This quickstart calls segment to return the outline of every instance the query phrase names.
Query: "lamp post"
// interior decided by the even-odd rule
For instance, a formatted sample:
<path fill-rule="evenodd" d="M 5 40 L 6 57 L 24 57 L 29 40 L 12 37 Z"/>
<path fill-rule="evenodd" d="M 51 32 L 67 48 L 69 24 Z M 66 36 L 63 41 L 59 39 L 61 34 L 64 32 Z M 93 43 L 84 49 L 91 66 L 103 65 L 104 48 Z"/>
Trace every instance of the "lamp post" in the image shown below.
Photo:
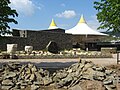
<path fill-rule="evenodd" d="M 86 41 L 85 39 L 86 47 L 86 51 L 88 51 L 88 47 L 87 40 L 87 34 L 85 35 Z"/>

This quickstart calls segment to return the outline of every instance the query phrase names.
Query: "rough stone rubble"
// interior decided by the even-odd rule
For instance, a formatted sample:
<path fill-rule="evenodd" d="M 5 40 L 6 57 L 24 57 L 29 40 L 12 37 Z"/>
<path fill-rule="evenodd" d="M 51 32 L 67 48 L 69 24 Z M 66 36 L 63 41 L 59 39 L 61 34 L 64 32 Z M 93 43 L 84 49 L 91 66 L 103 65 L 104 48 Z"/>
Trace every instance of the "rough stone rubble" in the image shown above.
<path fill-rule="evenodd" d="M 106 68 L 101 66 L 101 67 L 94 64 L 90 61 L 88 61 L 80 60 L 79 62 L 74 64 L 67 68 L 62 69 L 64 70 L 59 70 L 55 72 L 54 72 L 51 76 L 47 70 L 39 69 L 34 65 L 29 63 L 25 65 L 22 65 L 18 63 L 10 63 L 3 65 L 1 69 L 0 70 L 0 83 L 1 89 L 14 90 L 20 90 L 25 88 L 28 86 L 32 87 L 31 88 L 31 90 L 37 90 L 41 88 L 41 86 L 47 86 L 54 85 L 55 88 L 62 88 L 69 89 L 69 90 L 73 87 L 79 84 L 80 84 L 81 81 L 86 80 L 94 81 L 98 81 L 102 83 L 102 87 L 106 88 L 106 90 L 116 90 L 116 86 L 118 82 L 119 83 L 118 77 L 120 77 L 115 74 L 115 71 L 106 69 Z M 81 87 L 77 87 L 81 90 Z M 73 89 L 71 90 L 75 90 L 77 89 Z"/>
<path fill-rule="evenodd" d="M 9 90 L 7 89 L 11 90 L 9 89 L 13 90 L 12 89 L 16 90 L 17 89 L 21 89 L 26 88 L 29 84 L 33 90 L 35 89 L 35 90 L 41 87 L 39 86 L 42 85 L 47 85 L 47 79 L 50 83 L 50 79 L 49 72 L 47 70 L 39 69 L 35 66 L 32 64 L 22 65 L 18 63 L 10 63 L 3 65 L 1 71 L 0 69 L 1 78 L 0 76 L 1 88 L 3 89 L 5 89 Z"/>

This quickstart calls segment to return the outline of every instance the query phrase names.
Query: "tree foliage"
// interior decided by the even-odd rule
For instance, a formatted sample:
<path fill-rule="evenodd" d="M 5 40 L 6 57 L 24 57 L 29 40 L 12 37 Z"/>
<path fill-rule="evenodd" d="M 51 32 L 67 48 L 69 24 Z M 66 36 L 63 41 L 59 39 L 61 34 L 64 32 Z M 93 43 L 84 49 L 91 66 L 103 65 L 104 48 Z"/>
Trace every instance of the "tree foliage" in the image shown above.
<path fill-rule="evenodd" d="M 111 31 L 116 32 L 120 32 L 120 0 L 101 0 L 99 1 L 95 1 L 94 4 L 95 4 L 94 8 L 98 11 L 97 16 L 98 21 L 100 22 L 100 27 L 99 25 L 98 29 L 109 29 L 107 31 L 113 30 Z"/>
<path fill-rule="evenodd" d="M 9 29 L 10 29 L 9 23 L 13 23 L 17 24 L 18 23 L 14 18 L 18 16 L 18 12 L 17 14 L 16 10 L 12 9 L 11 8 L 9 5 L 10 4 L 10 0 L 0 0 L 0 35 L 3 34 L 3 35 L 7 33 L 10 33 Z"/>

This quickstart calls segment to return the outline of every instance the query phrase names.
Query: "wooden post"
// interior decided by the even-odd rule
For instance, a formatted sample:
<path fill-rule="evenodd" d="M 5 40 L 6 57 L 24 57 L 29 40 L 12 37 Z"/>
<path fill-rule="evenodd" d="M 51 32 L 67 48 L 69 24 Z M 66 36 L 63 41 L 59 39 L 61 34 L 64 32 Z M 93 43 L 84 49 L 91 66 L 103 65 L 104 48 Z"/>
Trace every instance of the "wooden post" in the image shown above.
<path fill-rule="evenodd" d="M 119 64 L 119 52 L 117 52 L 117 64 Z"/>

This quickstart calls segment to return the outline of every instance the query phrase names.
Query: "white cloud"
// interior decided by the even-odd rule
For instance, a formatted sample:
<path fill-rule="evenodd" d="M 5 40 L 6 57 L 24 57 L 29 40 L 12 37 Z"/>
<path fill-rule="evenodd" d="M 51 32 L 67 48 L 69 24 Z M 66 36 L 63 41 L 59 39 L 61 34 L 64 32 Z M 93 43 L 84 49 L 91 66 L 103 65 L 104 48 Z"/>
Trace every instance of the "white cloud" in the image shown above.
<path fill-rule="evenodd" d="M 45 7 L 44 6 L 44 5 L 39 3 L 38 5 L 37 3 L 35 7 L 40 10 Z"/>
<path fill-rule="evenodd" d="M 39 6 L 35 8 L 37 8 L 37 9 L 41 10 L 42 8 Z"/>
<path fill-rule="evenodd" d="M 55 16 L 61 18 L 72 18 L 76 16 L 76 14 L 74 10 L 65 10 L 64 12 L 56 14 Z"/>
<path fill-rule="evenodd" d="M 10 6 L 15 9 L 18 10 L 16 11 L 24 14 L 27 15 L 32 15 L 34 12 L 34 8 L 35 6 L 31 0 L 9 0 L 11 1 L 11 5 Z"/>
<path fill-rule="evenodd" d="M 63 3 L 60 5 L 63 7 L 67 6 Z"/>

